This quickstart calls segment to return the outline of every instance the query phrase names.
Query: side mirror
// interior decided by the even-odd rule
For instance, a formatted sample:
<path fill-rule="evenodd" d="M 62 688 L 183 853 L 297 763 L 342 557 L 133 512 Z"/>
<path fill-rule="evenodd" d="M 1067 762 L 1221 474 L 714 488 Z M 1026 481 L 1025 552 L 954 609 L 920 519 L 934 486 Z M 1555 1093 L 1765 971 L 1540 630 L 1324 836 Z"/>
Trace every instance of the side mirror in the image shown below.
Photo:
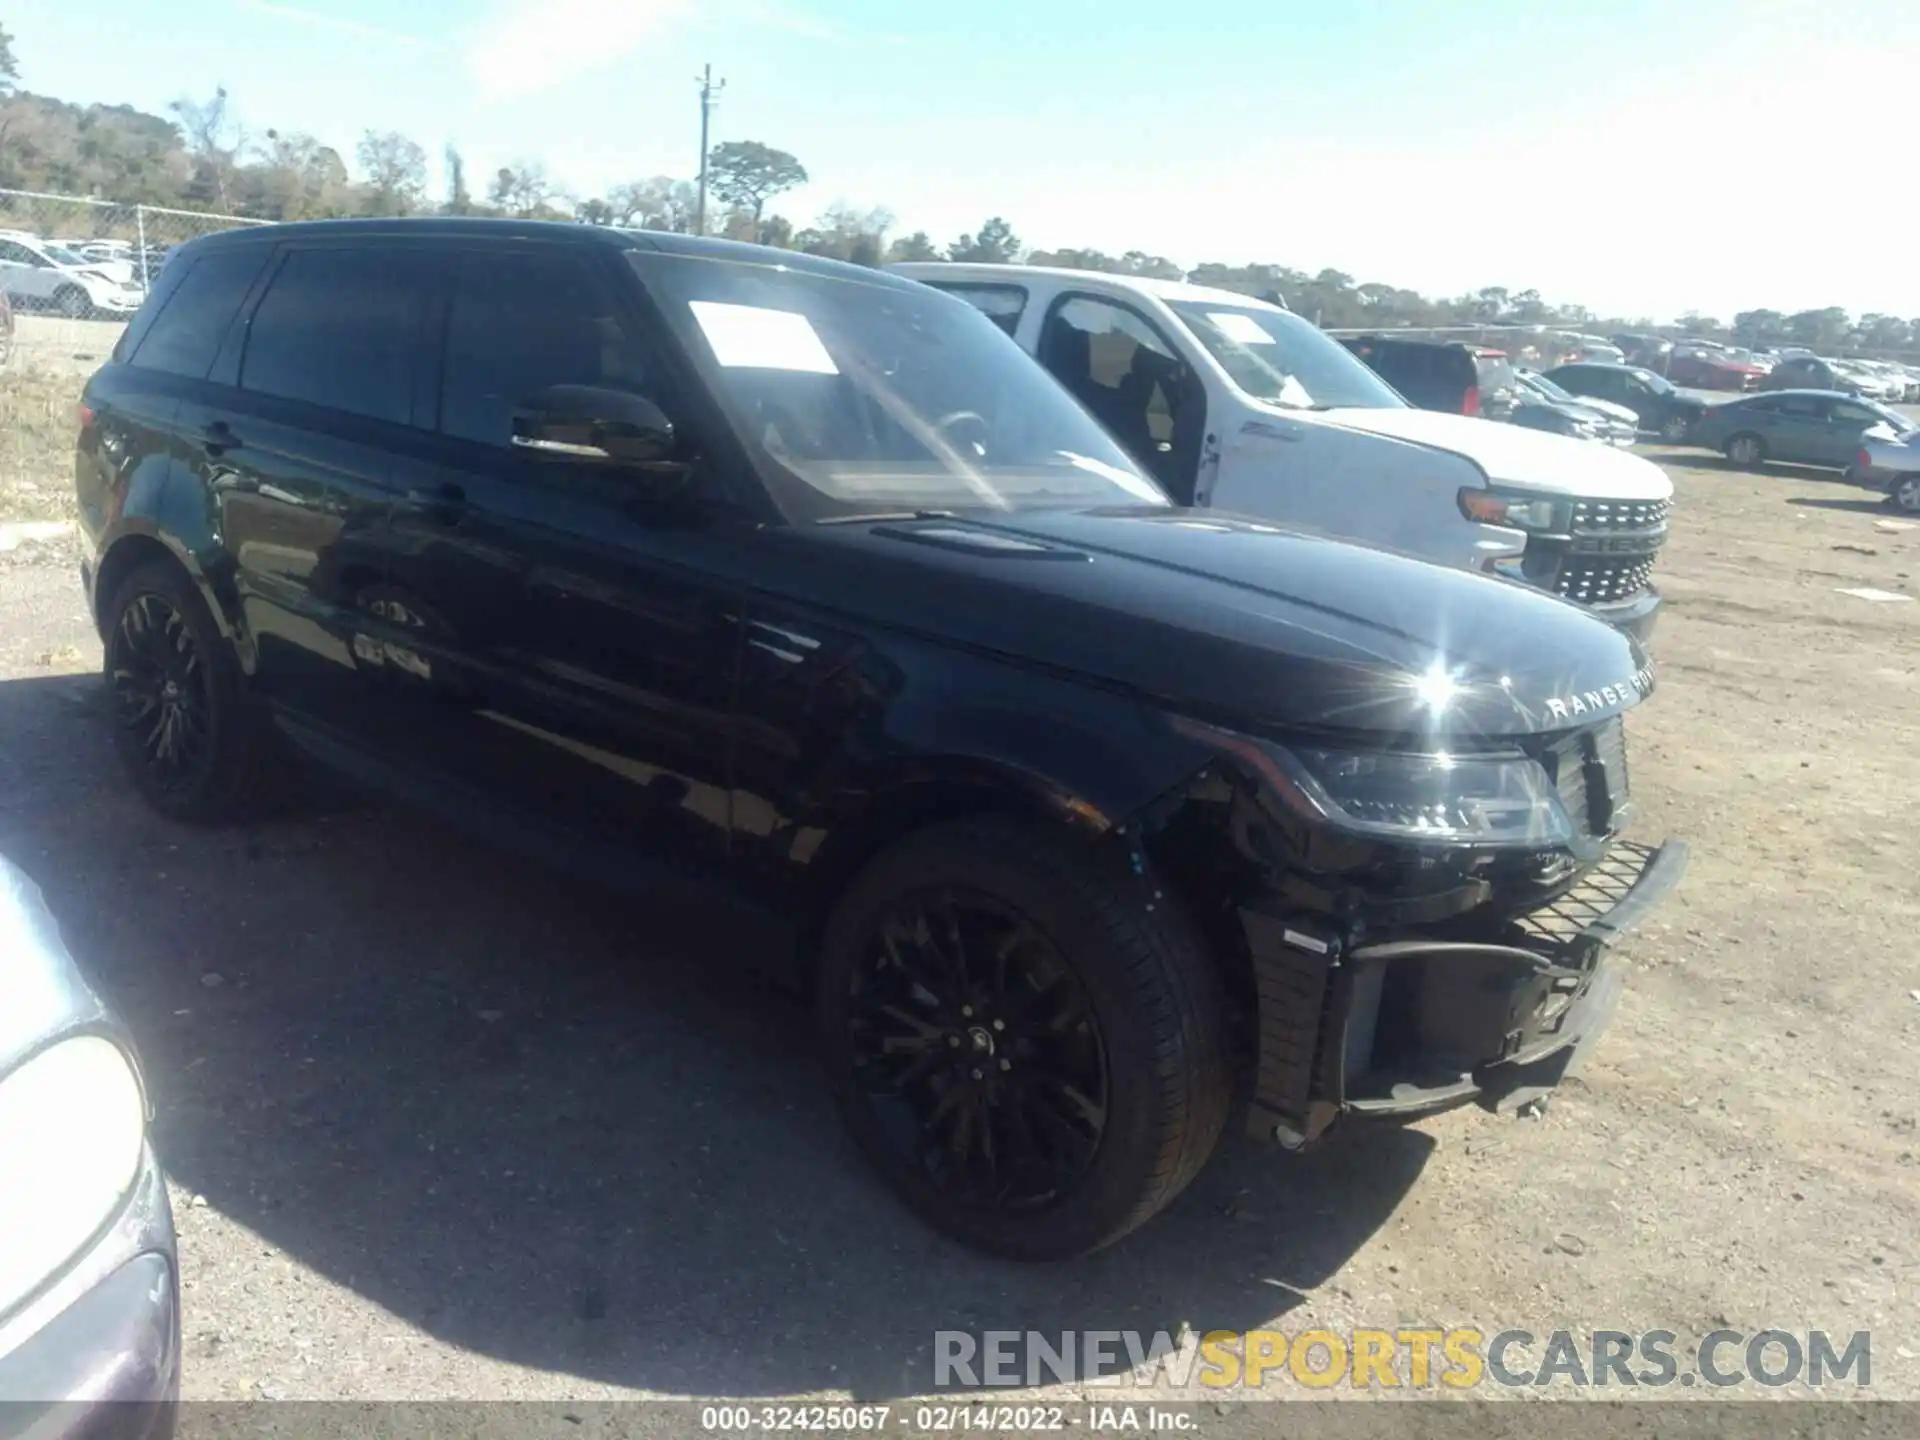
<path fill-rule="evenodd" d="M 585 385 L 563 385 L 546 388 L 515 410 L 511 440 L 515 448 L 554 458 L 632 466 L 652 466 L 670 460 L 676 444 L 675 427 L 660 406 L 646 397 L 619 390 Z"/>

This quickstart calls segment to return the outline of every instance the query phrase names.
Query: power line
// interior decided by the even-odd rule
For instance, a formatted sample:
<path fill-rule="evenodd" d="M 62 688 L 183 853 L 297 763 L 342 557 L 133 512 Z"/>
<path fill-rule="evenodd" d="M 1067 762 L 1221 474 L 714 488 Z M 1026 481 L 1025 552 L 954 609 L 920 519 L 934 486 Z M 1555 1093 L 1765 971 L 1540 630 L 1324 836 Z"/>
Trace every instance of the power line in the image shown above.
<path fill-rule="evenodd" d="M 703 73 L 695 78 L 700 87 L 701 120 L 700 127 L 700 157 L 695 229 L 698 234 L 705 235 L 708 181 L 709 133 L 711 111 L 717 103 L 719 93 L 725 89 L 726 80 L 713 80 L 711 63 L 703 66 Z"/>

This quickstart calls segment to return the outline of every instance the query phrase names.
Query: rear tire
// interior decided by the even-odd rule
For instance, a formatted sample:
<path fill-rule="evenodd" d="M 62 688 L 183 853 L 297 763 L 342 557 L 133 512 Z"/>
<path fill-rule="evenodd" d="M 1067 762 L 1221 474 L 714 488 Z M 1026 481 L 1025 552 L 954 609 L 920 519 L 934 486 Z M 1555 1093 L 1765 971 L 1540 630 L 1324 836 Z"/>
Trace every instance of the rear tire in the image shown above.
<path fill-rule="evenodd" d="M 1685 415 L 1674 415 L 1663 421 L 1659 431 L 1660 439 L 1669 444 L 1680 444 L 1686 440 L 1691 428 L 1691 423 Z"/>
<path fill-rule="evenodd" d="M 1743 468 L 1754 470 L 1763 470 L 1767 457 L 1767 448 L 1760 436 L 1749 433 L 1740 433 L 1729 438 L 1726 443 L 1725 453 L 1730 462 Z"/>
<path fill-rule="evenodd" d="M 1920 474 L 1911 474 L 1902 477 L 1893 483 L 1889 490 L 1889 502 L 1897 509 L 1906 514 L 1920 514 Z"/>
<path fill-rule="evenodd" d="M 60 313 L 70 319 L 84 319 L 91 313 L 92 307 L 90 299 L 85 291 L 75 286 L 64 286 L 56 293 L 55 304 Z"/>
<path fill-rule="evenodd" d="M 115 748 L 135 787 L 153 808 L 168 818 L 189 823 L 212 823 L 235 819 L 255 809 L 262 795 L 261 765 L 268 748 L 267 726 L 256 702 L 247 694 L 234 650 L 220 632 L 190 577 L 174 561 L 155 559 L 139 565 L 119 584 L 104 613 L 105 675 L 112 705 Z"/>
<path fill-rule="evenodd" d="M 938 1229 L 984 1251 L 1028 1261 L 1070 1259 L 1114 1242 L 1164 1208 L 1200 1171 L 1219 1141 L 1233 1091 L 1221 976 L 1178 904 L 1130 867 L 1117 844 L 1102 847 L 1014 820 L 986 816 L 913 833 L 873 861 L 844 894 L 827 925 L 818 979 L 817 1024 L 833 1094 L 857 1145 L 910 1207 Z"/>

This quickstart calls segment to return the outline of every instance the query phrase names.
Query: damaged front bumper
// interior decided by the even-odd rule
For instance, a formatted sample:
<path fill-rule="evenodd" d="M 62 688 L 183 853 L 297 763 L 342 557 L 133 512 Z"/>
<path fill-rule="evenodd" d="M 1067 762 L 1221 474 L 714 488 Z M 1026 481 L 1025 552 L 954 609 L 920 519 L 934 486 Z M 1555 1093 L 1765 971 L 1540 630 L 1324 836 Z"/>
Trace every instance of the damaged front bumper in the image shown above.
<path fill-rule="evenodd" d="M 1685 844 L 1673 840 L 1654 848 L 1619 842 L 1574 888 L 1547 906 L 1495 926 L 1354 944 L 1319 920 L 1303 920 L 1251 905 L 1240 910 L 1258 989 L 1259 1058 L 1250 1123 L 1255 1132 L 1295 1149 L 1314 1140 L 1342 1115 L 1411 1118 L 1473 1101 L 1504 1110 L 1546 1095 L 1590 1047 L 1611 1016 L 1621 989 L 1620 971 L 1607 958 L 1608 947 L 1671 892 L 1686 867 Z"/>

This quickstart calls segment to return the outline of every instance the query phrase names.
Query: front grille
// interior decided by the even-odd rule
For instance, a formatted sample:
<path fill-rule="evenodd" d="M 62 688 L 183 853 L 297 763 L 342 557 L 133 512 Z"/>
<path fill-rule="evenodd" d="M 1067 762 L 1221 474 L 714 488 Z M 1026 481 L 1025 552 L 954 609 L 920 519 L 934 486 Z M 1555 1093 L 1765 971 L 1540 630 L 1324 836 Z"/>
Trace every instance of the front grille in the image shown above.
<path fill-rule="evenodd" d="M 1620 828 L 1630 793 L 1623 723 L 1617 716 L 1587 730 L 1564 737 L 1549 747 L 1544 758 L 1563 806 L 1577 835 L 1604 836 Z"/>
<path fill-rule="evenodd" d="M 1665 526 L 1669 519 L 1672 503 L 1670 499 L 1644 501 L 1592 500 L 1575 500 L 1572 511 L 1571 528 L 1576 533 L 1650 529 Z"/>
<path fill-rule="evenodd" d="M 1584 604 L 1605 604 L 1630 599 L 1644 589 L 1650 578 L 1653 566 L 1652 559 L 1583 562 L 1570 557 L 1563 562 L 1554 586 L 1555 593 Z"/>
<path fill-rule="evenodd" d="M 1648 585 L 1656 556 L 1667 535 L 1672 500 L 1619 500 L 1583 499 L 1573 501 L 1567 535 L 1530 538 L 1525 573 L 1563 597 L 1587 605 L 1604 605 L 1632 599 Z"/>

